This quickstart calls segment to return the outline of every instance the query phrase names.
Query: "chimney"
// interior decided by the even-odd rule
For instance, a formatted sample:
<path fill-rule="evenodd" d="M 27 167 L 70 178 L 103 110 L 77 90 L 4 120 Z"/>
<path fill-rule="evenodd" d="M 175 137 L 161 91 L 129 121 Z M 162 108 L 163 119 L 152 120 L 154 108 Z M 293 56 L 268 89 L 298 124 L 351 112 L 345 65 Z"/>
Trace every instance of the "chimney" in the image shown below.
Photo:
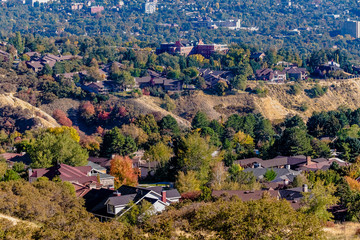
<path fill-rule="evenodd" d="M 286 166 L 286 169 L 290 170 L 290 165 L 288 163 Z"/>
<path fill-rule="evenodd" d="M 115 196 L 121 196 L 121 193 L 118 191 L 114 191 L 113 194 Z"/>
<path fill-rule="evenodd" d="M 306 193 L 308 192 L 308 188 L 307 184 L 304 184 L 303 187 L 303 192 Z"/>
<path fill-rule="evenodd" d="M 166 201 L 166 191 L 163 190 L 161 193 L 162 194 L 161 201 L 165 203 L 166 203 L 167 199 Z"/>
<path fill-rule="evenodd" d="M 310 156 L 306 156 L 306 165 L 308 165 L 312 164 L 311 157 Z"/>
<path fill-rule="evenodd" d="M 28 170 L 29 179 L 33 173 L 32 169 L 30 167 Z"/>
<path fill-rule="evenodd" d="M 288 179 L 284 179 L 284 184 L 286 187 L 289 183 L 289 180 Z"/>

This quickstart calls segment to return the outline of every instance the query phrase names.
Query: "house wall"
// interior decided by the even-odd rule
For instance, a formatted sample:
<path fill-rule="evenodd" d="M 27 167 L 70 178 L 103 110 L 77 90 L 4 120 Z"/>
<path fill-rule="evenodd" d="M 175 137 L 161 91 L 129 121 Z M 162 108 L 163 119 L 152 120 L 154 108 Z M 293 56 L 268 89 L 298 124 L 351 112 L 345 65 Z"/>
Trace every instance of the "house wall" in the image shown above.
<path fill-rule="evenodd" d="M 156 212 L 161 212 L 165 210 L 166 206 L 158 201 L 157 202 L 153 204 L 153 206 Z"/>
<path fill-rule="evenodd" d="M 115 214 L 117 214 L 122 211 L 125 207 L 126 206 L 122 206 L 120 207 L 115 207 Z"/>
<path fill-rule="evenodd" d="M 106 187 L 108 186 L 112 187 L 110 186 L 114 186 L 114 179 L 112 178 L 108 178 L 106 179 L 100 179 L 100 184 L 101 184 Z"/>

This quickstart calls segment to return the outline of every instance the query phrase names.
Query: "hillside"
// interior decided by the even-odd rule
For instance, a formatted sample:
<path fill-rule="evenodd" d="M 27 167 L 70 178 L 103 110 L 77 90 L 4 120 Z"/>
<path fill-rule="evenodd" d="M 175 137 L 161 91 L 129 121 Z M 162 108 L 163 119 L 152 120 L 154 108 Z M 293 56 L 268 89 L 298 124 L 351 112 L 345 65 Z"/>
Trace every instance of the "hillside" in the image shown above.
<path fill-rule="evenodd" d="M 22 109 L 26 109 L 29 110 L 33 117 L 39 120 L 42 126 L 47 128 L 50 127 L 55 127 L 59 126 L 55 119 L 53 119 L 50 115 L 36 107 L 35 107 L 28 103 L 20 99 L 15 97 L 11 94 L 0 94 L 0 107 L 9 106 L 16 108 L 18 107 Z"/>
<path fill-rule="evenodd" d="M 320 81 L 319 85 L 328 87 L 326 94 L 318 98 L 310 98 L 304 91 L 313 87 L 316 83 L 303 83 L 301 86 L 302 90 L 300 94 L 296 95 L 289 94 L 290 84 L 278 85 L 266 85 L 268 92 L 267 96 L 262 98 L 258 97 L 258 95 L 245 92 L 237 95 L 223 96 L 219 96 L 207 95 L 201 92 L 194 93 L 189 96 L 183 97 L 176 101 L 177 107 L 174 113 L 181 117 L 189 120 L 198 110 L 204 111 L 210 118 L 219 119 L 222 117 L 225 118 L 235 113 L 257 112 L 262 114 L 267 118 L 273 121 L 279 120 L 284 118 L 289 114 L 297 114 L 306 119 L 311 116 L 314 111 L 327 111 L 334 110 L 341 106 L 345 106 L 350 108 L 355 109 L 360 107 L 360 79 L 350 79 L 352 80 L 327 81 Z M 303 112 L 299 109 L 301 105 L 307 105 L 307 110 Z M 150 104 L 147 100 L 145 104 Z"/>

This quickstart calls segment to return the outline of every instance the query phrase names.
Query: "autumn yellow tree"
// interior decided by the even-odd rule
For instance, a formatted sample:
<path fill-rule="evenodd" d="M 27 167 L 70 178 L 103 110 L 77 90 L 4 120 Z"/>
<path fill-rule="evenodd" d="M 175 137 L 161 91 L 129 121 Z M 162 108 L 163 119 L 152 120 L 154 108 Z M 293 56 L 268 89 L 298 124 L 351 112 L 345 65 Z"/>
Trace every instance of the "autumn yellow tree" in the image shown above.
<path fill-rule="evenodd" d="M 245 153 L 251 151 L 253 151 L 255 145 L 254 143 L 254 139 L 249 135 L 241 131 L 238 131 L 233 137 L 233 142 L 235 145 L 236 150 L 240 153 Z"/>
<path fill-rule="evenodd" d="M 132 160 L 128 157 L 116 156 L 111 160 L 110 165 L 111 163 L 110 170 L 110 174 L 115 177 L 115 187 L 117 188 L 121 186 L 122 185 L 137 186 L 138 184 L 138 177 L 139 173 L 138 169 L 134 169 L 132 166 Z"/>

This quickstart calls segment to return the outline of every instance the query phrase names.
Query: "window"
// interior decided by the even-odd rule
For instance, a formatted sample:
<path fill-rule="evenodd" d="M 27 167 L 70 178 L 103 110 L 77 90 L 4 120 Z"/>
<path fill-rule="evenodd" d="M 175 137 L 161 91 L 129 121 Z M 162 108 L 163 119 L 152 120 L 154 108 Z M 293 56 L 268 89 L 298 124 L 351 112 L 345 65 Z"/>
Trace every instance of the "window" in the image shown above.
<path fill-rule="evenodd" d="M 108 210 L 108 214 L 109 213 L 115 214 L 115 207 L 112 205 L 108 204 L 107 206 Z"/>

